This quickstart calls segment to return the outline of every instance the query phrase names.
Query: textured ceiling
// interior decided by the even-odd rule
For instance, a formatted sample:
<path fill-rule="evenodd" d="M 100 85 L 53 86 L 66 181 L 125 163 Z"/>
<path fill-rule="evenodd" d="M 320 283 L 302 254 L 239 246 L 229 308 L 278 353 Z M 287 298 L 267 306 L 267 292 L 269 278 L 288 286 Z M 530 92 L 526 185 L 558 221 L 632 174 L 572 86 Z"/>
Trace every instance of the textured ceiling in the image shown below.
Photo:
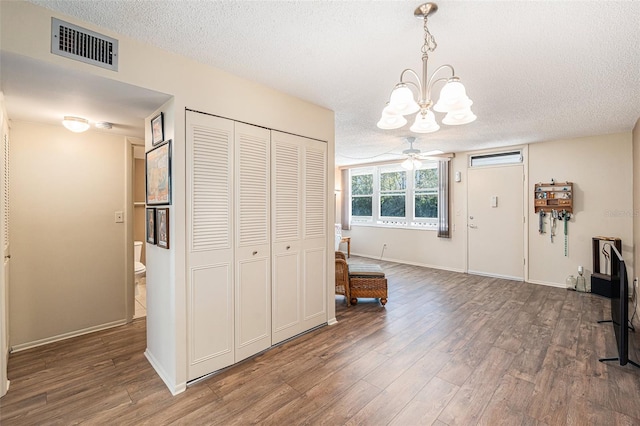
<path fill-rule="evenodd" d="M 420 1 L 204 1 L 94 0 L 90 1 L 34 0 L 35 3 L 173 52 L 179 53 L 336 111 L 336 164 L 341 165 L 400 158 L 409 127 L 388 132 L 375 127 L 390 91 L 404 68 L 420 69 L 420 49 L 423 37 L 422 22 L 412 16 Z M 630 1 L 539 1 L 535 2 L 439 1 L 439 11 L 429 19 L 429 27 L 439 46 L 430 56 L 430 70 L 446 62 L 453 65 L 471 97 L 477 122 L 462 126 L 441 126 L 440 132 L 417 136 L 415 147 L 424 150 L 463 151 L 556 139 L 630 131 L 640 115 L 640 2 Z"/>

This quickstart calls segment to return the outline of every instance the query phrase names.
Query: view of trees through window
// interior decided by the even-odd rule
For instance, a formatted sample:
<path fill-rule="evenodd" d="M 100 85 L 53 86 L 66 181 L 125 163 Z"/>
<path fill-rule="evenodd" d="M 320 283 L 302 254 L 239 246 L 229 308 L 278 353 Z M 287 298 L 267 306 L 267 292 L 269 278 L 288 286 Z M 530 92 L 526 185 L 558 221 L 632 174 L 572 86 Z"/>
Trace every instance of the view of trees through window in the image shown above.
<path fill-rule="evenodd" d="M 372 216 L 373 186 L 373 174 L 364 174 L 362 175 L 353 175 L 351 178 L 352 212 L 352 216 Z"/>
<path fill-rule="evenodd" d="M 437 204 L 438 200 L 437 194 L 438 188 L 438 178 L 437 169 L 424 169 L 415 171 L 415 182 L 414 186 L 415 196 L 415 218 L 437 218 L 438 208 Z"/>
<path fill-rule="evenodd" d="M 430 163 L 424 168 L 412 171 L 407 171 L 396 166 L 376 166 L 363 169 L 353 169 L 351 177 L 351 196 L 352 216 L 360 221 L 376 223 L 380 221 L 392 220 L 396 223 L 408 223 L 417 222 L 435 223 L 438 213 L 438 170 L 436 164 Z"/>

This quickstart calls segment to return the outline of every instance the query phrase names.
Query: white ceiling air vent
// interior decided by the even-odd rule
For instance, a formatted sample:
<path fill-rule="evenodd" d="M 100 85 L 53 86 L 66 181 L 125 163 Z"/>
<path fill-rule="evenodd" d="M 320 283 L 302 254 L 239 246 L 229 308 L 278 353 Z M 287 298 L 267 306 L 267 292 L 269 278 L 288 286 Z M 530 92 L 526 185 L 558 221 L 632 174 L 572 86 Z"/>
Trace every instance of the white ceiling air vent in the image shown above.
<path fill-rule="evenodd" d="M 94 32 L 60 20 L 52 17 L 52 28 L 51 53 L 83 62 L 111 70 L 118 71 L 118 40 Z"/>

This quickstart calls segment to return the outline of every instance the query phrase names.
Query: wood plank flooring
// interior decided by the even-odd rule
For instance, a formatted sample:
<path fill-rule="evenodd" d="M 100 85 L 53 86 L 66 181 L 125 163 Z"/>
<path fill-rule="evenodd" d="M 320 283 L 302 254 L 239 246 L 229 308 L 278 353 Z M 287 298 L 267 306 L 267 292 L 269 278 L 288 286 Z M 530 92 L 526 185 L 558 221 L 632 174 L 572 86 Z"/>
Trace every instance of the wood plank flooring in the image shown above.
<path fill-rule="evenodd" d="M 616 356 L 612 325 L 596 323 L 609 317 L 609 301 L 597 296 L 548 287 L 352 257 L 350 262 L 379 263 L 384 267 L 389 283 L 389 301 L 384 309 L 374 300 L 361 299 L 357 305 L 347 308 L 341 295 L 336 297 L 337 325 L 323 327 L 195 384 L 173 398 L 143 356 L 146 344 L 144 319 L 120 327 L 13 354 L 9 361 L 10 392 L 0 400 L 1 425 L 84 424 L 114 425 L 163 424 L 214 425 L 254 424 L 277 425 L 475 425 L 640 425 L 640 368 L 598 362 L 598 357 Z M 640 333 L 631 334 L 630 359 L 640 360 Z"/>

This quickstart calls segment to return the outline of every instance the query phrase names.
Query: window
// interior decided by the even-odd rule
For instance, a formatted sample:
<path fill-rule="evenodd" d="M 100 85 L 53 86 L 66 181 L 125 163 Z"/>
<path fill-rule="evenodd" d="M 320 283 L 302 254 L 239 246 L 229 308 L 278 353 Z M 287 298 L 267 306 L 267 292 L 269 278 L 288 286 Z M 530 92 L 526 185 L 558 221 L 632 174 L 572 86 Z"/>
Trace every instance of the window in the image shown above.
<path fill-rule="evenodd" d="M 373 182 L 373 174 L 366 170 L 361 170 L 361 174 L 356 173 L 352 173 L 351 178 L 351 194 L 352 216 L 356 216 L 366 218 L 370 218 L 372 215 L 374 187 Z"/>
<path fill-rule="evenodd" d="M 374 166 L 365 168 L 351 169 L 351 214 L 353 223 L 363 223 L 377 225 L 402 226 L 426 228 L 436 228 L 438 220 L 438 193 L 439 183 L 437 162 L 425 162 L 419 170 L 408 171 L 397 165 Z"/>
<path fill-rule="evenodd" d="M 415 170 L 414 191 L 415 204 L 414 215 L 414 219 L 437 218 L 438 214 L 438 179 L 437 168 Z"/>
<path fill-rule="evenodd" d="M 406 216 L 406 177 L 407 171 L 380 171 L 380 186 L 379 190 L 380 198 L 380 217 L 403 218 Z"/>
<path fill-rule="evenodd" d="M 491 166 L 509 164 L 517 164 L 523 162 L 522 152 L 518 150 L 519 151 L 500 152 L 487 154 L 473 155 L 469 156 L 469 161 L 470 167 L 474 167 Z"/>

